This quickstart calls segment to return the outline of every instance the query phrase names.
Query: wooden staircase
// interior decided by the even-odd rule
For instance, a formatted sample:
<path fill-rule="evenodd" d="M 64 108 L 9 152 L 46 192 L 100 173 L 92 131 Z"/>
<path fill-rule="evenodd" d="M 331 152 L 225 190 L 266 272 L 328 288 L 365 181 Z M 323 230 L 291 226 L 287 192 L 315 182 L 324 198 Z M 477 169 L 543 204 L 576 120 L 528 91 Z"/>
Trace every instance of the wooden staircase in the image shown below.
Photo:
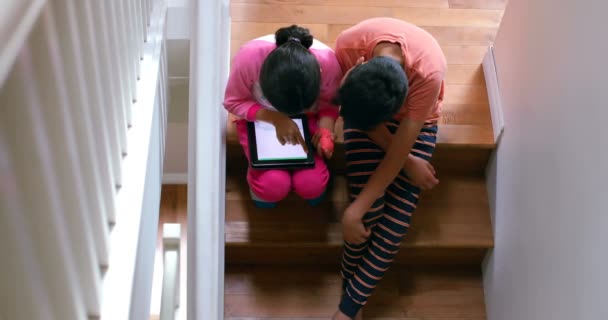
<path fill-rule="evenodd" d="M 226 239 L 225 319 L 238 320 L 283 319 L 328 319 L 337 307 L 340 297 L 339 263 L 342 241 L 340 217 L 348 202 L 343 160 L 339 157 L 341 145 L 337 145 L 336 157 L 329 162 L 333 175 L 326 200 L 319 206 L 314 208 L 292 194 L 274 209 L 258 209 L 252 203 L 245 178 L 247 163 L 236 137 L 233 125 L 229 123 L 227 135 Z M 485 125 L 441 125 L 439 141 L 433 161 L 441 182 L 435 189 L 422 193 L 419 205 L 413 216 L 412 226 L 395 264 L 387 274 L 364 309 L 366 319 L 445 320 L 485 320 L 485 309 L 480 264 L 487 251 L 493 247 L 493 239 L 484 174 L 484 168 L 494 147 L 490 128 Z M 161 222 L 179 222 L 186 231 L 187 189 L 182 185 L 164 185 L 162 193 Z"/>
<path fill-rule="evenodd" d="M 419 205 L 413 216 L 412 226 L 394 266 L 381 283 L 364 310 L 364 319 L 463 319 L 478 320 L 486 318 L 480 265 L 487 251 L 494 246 L 484 172 L 492 151 L 495 147 L 481 62 L 482 58 L 493 39 L 504 8 L 504 0 L 418 0 L 389 1 L 348 0 L 332 1 L 232 0 L 232 55 L 249 39 L 274 32 L 277 28 L 289 23 L 302 24 L 310 28 L 316 38 L 332 46 L 340 31 L 361 20 L 374 16 L 391 16 L 408 20 L 424 28 L 437 38 L 449 61 L 445 102 L 433 164 L 438 172 L 440 183 L 434 190 L 422 193 Z M 258 209 L 252 203 L 245 177 L 247 163 L 236 137 L 235 127 L 229 118 L 227 137 L 226 232 L 226 276 L 225 319 L 329 319 L 341 298 L 339 268 L 342 241 L 340 218 L 348 203 L 342 142 L 338 141 L 334 158 L 329 161 L 332 178 L 327 199 L 318 207 L 312 207 L 293 194 L 272 209 Z"/>
<path fill-rule="evenodd" d="M 302 318 L 329 316 L 333 312 L 324 297 L 333 303 L 334 310 L 339 299 L 339 266 L 342 242 L 340 219 L 343 211 L 349 203 L 346 181 L 343 175 L 345 164 L 339 156 L 328 163 L 333 174 L 327 199 L 319 207 L 312 207 L 295 195 L 291 195 L 274 209 L 258 209 L 253 205 L 245 177 L 247 162 L 237 141 L 233 123 L 229 123 L 227 135 L 226 232 L 226 260 L 227 266 L 226 317 L 249 317 L 256 319 L 279 317 Z M 366 315 L 399 319 L 403 316 L 418 316 L 411 319 L 441 319 L 449 314 L 461 314 L 449 319 L 484 319 L 485 315 L 481 282 L 480 265 L 488 249 L 494 246 L 484 174 L 484 169 L 494 145 L 490 127 L 479 125 L 441 125 L 436 154 L 433 161 L 441 182 L 435 189 L 422 193 L 418 207 L 413 216 L 412 226 L 394 266 L 371 300 Z M 450 311 L 442 316 L 440 312 L 442 303 L 448 303 Z M 278 295 L 272 291 L 273 285 L 279 293 L 284 285 L 288 288 L 288 293 Z M 247 290 L 232 290 L 240 280 Z M 336 154 L 340 155 L 343 148 L 339 140 Z M 316 297 L 308 297 L 310 291 Z M 328 289 L 334 294 L 326 295 Z"/>
<path fill-rule="evenodd" d="M 342 240 L 340 220 L 343 211 L 349 203 L 346 180 L 342 174 L 345 165 L 341 159 L 333 159 L 329 164 L 333 174 L 329 194 L 325 202 L 317 207 L 311 207 L 295 195 L 290 196 L 273 209 L 258 209 L 252 203 L 245 177 L 247 162 L 237 141 L 233 125 L 229 125 L 227 136 L 228 143 L 226 197 L 226 258 L 228 263 L 248 263 L 265 264 L 286 263 L 309 264 L 334 264 L 339 262 Z M 481 128 L 453 126 L 448 133 L 454 135 L 460 134 L 469 136 L 446 138 L 446 134 L 440 134 L 436 157 L 433 162 L 437 169 L 441 183 L 433 190 L 422 193 L 418 207 L 413 216 L 413 223 L 398 259 L 401 264 L 479 264 L 487 249 L 493 246 L 487 194 L 483 174 L 483 169 L 493 147 L 492 136 L 483 136 Z M 342 144 L 338 141 L 336 154 L 341 154 Z M 480 133 L 469 132 L 477 129 Z"/>
<path fill-rule="evenodd" d="M 495 146 L 481 62 L 487 48 L 492 42 L 504 8 L 505 0 L 344 0 L 336 1 L 232 0 L 232 55 L 246 40 L 275 32 L 277 28 L 294 22 L 310 28 L 316 38 L 332 46 L 340 31 L 361 20 L 374 16 L 391 16 L 408 20 L 424 28 L 436 37 L 445 53 L 449 64 L 444 108 L 439 130 L 438 144 L 432 162 L 437 170 L 440 183 L 435 189 L 422 193 L 419 205 L 413 216 L 412 226 L 395 263 L 364 309 L 364 319 L 453 320 L 459 319 L 478 320 L 486 318 L 480 265 L 487 251 L 494 246 L 484 174 L 485 167 Z M 332 178 L 327 198 L 320 206 L 314 208 L 292 194 L 274 209 L 258 209 L 252 203 L 245 177 L 247 163 L 237 139 L 234 125 L 230 118 L 227 126 L 226 243 L 225 318 L 235 320 L 280 319 L 329 319 L 337 307 L 341 295 L 339 269 L 342 240 L 340 218 L 348 202 L 342 142 L 338 140 L 334 157 L 329 162 Z M 164 186 L 163 193 L 164 213 L 185 212 L 185 187 Z"/>

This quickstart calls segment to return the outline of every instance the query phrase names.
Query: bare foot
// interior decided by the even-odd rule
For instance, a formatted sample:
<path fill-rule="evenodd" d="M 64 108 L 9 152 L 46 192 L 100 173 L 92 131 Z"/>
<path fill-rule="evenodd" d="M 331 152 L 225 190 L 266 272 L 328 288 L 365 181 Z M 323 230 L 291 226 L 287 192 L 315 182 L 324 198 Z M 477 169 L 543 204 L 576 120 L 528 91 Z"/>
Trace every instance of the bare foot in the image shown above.
<path fill-rule="evenodd" d="M 363 320 L 362 313 L 363 315 L 362 310 L 359 311 L 355 317 L 355 318 L 352 319 L 338 310 L 334 315 L 332 318 L 332 320 Z"/>
<path fill-rule="evenodd" d="M 332 318 L 332 320 L 352 320 L 351 318 L 345 315 L 345 314 L 338 310 L 334 315 Z"/>

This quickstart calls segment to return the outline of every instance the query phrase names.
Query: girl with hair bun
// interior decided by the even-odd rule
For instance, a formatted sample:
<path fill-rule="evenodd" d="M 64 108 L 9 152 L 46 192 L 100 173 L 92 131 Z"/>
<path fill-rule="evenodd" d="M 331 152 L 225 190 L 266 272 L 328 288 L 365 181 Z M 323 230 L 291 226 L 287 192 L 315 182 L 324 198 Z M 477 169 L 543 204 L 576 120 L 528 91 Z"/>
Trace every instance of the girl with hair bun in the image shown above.
<path fill-rule="evenodd" d="M 264 170 L 248 168 L 247 178 L 254 203 L 259 207 L 272 208 L 292 190 L 312 205 L 316 205 L 323 199 L 329 178 L 329 174 L 324 158 L 330 158 L 333 152 L 334 124 L 339 112 L 339 107 L 332 102 L 342 77 L 341 69 L 332 49 L 313 38 L 308 29 L 293 25 L 276 30 L 275 34 L 251 40 L 243 45 L 233 60 L 225 94 L 224 107 L 239 119 L 235 121 L 239 140 L 246 156 L 249 160 L 249 144 L 247 130 L 247 121 L 262 121 L 275 126 L 277 138 L 282 144 L 299 144 L 306 149 L 306 145 L 295 122 L 290 117 L 291 115 L 306 114 L 314 146 L 317 150 L 314 168 L 293 170 L 273 169 Z"/>

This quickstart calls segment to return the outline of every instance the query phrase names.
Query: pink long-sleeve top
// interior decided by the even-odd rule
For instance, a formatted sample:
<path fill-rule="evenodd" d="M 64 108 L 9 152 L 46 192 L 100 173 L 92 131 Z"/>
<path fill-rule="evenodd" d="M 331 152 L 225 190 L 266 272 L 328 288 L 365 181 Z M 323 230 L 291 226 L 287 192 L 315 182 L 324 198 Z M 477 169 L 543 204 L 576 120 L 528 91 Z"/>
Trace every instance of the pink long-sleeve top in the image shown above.
<path fill-rule="evenodd" d="M 276 46 L 273 35 L 269 35 L 248 42 L 242 46 L 232 61 L 231 69 L 225 93 L 224 106 L 228 111 L 238 117 L 252 121 L 256 120 L 256 113 L 262 108 L 276 110 L 263 96 L 259 82 L 262 65 L 265 59 Z M 317 112 L 320 117 L 329 117 L 336 119 L 339 114 L 338 106 L 332 103 L 342 78 L 342 71 L 333 50 L 315 39 L 313 45 L 308 49 L 316 57 L 321 69 L 321 82 L 320 95 L 315 105 L 309 112 Z"/>

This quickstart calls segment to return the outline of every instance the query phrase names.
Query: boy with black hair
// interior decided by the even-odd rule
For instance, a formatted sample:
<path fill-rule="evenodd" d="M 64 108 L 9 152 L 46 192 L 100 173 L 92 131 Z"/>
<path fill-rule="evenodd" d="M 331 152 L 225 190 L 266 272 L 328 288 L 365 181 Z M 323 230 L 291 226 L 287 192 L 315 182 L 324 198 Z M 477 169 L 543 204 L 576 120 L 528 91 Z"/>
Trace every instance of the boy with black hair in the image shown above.
<path fill-rule="evenodd" d="M 443 94 L 446 60 L 436 40 L 425 31 L 407 22 L 390 18 L 374 18 L 362 22 L 343 32 L 337 39 L 335 52 L 345 76 L 338 92 L 338 97 L 344 122 L 344 141 L 346 150 L 347 176 L 352 202 L 345 211 L 342 222 L 345 243 L 342 261 L 342 272 L 344 293 L 339 308 L 332 319 L 361 319 L 361 309 L 393 261 L 410 224 L 410 218 L 416 206 L 420 190 L 432 188 L 439 182 L 429 161 L 434 150 Z"/>

